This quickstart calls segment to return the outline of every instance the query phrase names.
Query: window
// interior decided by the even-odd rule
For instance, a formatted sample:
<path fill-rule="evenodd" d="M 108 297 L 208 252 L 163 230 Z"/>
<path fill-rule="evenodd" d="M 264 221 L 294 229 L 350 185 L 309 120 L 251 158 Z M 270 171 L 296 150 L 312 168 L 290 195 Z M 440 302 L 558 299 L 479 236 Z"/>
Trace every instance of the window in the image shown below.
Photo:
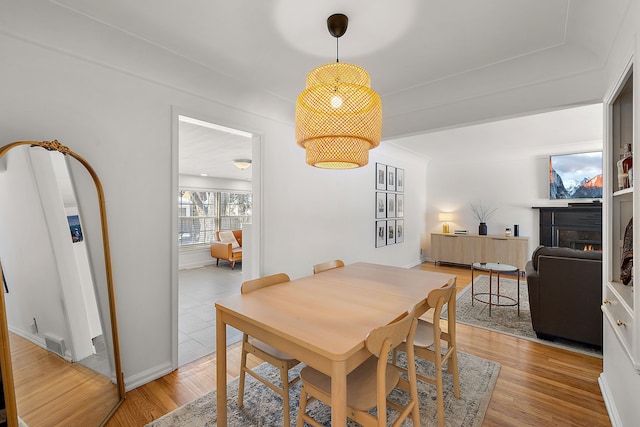
<path fill-rule="evenodd" d="M 224 193 L 220 193 L 220 230 L 227 230 L 240 229 L 242 224 L 251 223 L 252 196 L 251 194 L 241 193 Z"/>
<path fill-rule="evenodd" d="M 214 238 L 215 230 L 227 230 L 240 229 L 242 224 L 251 223 L 252 198 L 250 193 L 242 193 L 214 190 L 207 191 L 182 189 L 179 191 L 178 206 L 179 217 L 178 221 L 178 238 L 180 247 L 184 247 L 210 243 Z"/>

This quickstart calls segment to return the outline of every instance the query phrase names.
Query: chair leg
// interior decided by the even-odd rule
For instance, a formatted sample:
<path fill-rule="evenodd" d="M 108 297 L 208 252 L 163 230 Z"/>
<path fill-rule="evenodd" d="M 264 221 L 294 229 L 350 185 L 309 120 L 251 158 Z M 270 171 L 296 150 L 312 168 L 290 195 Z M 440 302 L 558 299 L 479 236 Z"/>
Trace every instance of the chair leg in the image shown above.
<path fill-rule="evenodd" d="M 456 398 L 460 398 L 460 387 L 459 374 L 458 365 L 457 352 L 457 348 L 454 348 L 452 354 L 448 363 L 448 366 L 453 377 L 454 387 L 454 395 Z"/>
<path fill-rule="evenodd" d="M 243 333 L 240 370 L 239 376 L 238 399 L 238 407 L 241 408 L 243 407 L 243 403 L 245 383 L 245 378 L 246 374 L 245 369 L 246 369 L 247 353 L 245 349 L 245 343 L 248 342 L 248 335 Z"/>
<path fill-rule="evenodd" d="M 216 264 L 218 267 L 219 263 L 219 258 L 216 258 Z"/>
<path fill-rule="evenodd" d="M 286 427 L 290 427 L 290 413 L 289 392 L 289 388 L 288 371 L 287 366 L 280 366 L 279 369 L 282 383 L 283 409 L 283 425 Z"/>
<path fill-rule="evenodd" d="M 443 386 L 443 382 L 442 363 L 436 355 L 435 371 L 436 381 L 437 407 L 438 419 L 438 427 L 444 427 L 444 409 Z"/>
<path fill-rule="evenodd" d="M 299 407 L 298 416 L 297 420 L 296 427 L 303 427 L 304 425 L 304 416 L 306 412 L 307 400 L 308 397 L 305 389 L 304 384 L 303 384 L 301 388 L 300 395 Z"/>
<path fill-rule="evenodd" d="M 234 270 L 235 264 L 235 260 L 231 262 L 231 269 Z"/>

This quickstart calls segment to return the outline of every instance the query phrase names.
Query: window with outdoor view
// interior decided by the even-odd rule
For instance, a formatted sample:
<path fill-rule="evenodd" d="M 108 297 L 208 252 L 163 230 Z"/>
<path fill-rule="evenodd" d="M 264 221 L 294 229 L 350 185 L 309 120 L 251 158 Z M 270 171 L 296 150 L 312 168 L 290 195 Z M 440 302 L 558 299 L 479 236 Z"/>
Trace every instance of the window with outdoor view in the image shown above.
<path fill-rule="evenodd" d="M 252 198 L 250 193 L 234 192 L 215 190 L 196 190 L 180 189 L 178 203 L 179 214 L 178 231 L 179 246 L 184 247 L 211 243 L 216 230 L 226 230 L 241 229 L 243 223 L 251 223 Z"/>

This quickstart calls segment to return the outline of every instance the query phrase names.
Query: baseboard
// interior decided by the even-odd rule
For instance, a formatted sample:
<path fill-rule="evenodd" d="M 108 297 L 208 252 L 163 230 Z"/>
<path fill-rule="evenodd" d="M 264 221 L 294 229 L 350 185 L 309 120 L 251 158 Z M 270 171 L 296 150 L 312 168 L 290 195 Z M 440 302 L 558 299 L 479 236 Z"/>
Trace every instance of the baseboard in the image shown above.
<path fill-rule="evenodd" d="M 165 363 L 161 364 L 134 375 L 132 376 L 125 376 L 124 380 L 125 384 L 125 390 L 129 391 L 162 377 L 172 372 L 173 370 L 172 365 L 169 361 Z"/>
<path fill-rule="evenodd" d="M 604 373 L 601 373 L 599 377 L 598 376 L 598 381 L 603 398 L 612 426 L 613 427 L 624 427 L 618 415 L 618 412 L 616 408 L 615 401 L 608 386 Z"/>

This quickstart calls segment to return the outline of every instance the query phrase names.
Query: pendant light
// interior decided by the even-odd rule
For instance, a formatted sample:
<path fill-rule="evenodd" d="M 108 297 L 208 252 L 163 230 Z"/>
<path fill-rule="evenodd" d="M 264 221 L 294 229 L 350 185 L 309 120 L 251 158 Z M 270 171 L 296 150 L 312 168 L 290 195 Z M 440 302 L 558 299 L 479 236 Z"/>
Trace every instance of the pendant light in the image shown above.
<path fill-rule="evenodd" d="M 382 104 L 379 95 L 371 89 L 369 75 L 362 67 L 350 64 L 340 63 L 338 56 L 338 39 L 347 31 L 348 17 L 342 14 L 333 14 L 326 20 L 330 34 L 336 38 L 336 62 L 321 66 L 309 72 L 306 82 L 306 88 L 298 97 L 296 107 L 296 143 L 306 150 L 306 163 L 319 168 L 344 169 L 362 167 L 368 163 L 369 150 L 378 146 L 380 142 L 382 122 Z"/>

